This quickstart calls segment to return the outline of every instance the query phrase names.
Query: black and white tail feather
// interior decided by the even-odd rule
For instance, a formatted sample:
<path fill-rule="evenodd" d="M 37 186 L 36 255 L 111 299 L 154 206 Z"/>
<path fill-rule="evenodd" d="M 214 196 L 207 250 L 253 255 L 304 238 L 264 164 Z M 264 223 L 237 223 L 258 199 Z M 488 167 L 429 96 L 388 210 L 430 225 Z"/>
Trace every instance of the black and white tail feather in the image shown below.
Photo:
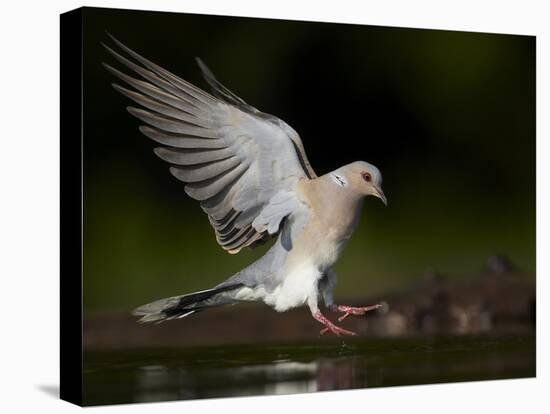
<path fill-rule="evenodd" d="M 133 315 L 142 317 L 138 322 L 143 323 L 153 322 L 160 323 L 167 320 L 180 319 L 209 308 L 227 305 L 235 303 L 229 292 L 243 286 L 240 284 L 232 284 L 178 296 L 161 299 L 141 306 L 133 311 Z"/>

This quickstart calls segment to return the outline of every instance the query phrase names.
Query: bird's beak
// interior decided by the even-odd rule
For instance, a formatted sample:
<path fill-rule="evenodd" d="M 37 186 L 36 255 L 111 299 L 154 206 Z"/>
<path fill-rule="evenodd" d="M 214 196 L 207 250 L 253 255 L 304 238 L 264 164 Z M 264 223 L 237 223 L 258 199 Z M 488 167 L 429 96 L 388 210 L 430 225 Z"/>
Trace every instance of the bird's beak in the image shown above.
<path fill-rule="evenodd" d="M 373 195 L 377 197 L 382 201 L 385 206 L 387 206 L 387 199 L 381 188 L 377 187 L 375 187 Z"/>

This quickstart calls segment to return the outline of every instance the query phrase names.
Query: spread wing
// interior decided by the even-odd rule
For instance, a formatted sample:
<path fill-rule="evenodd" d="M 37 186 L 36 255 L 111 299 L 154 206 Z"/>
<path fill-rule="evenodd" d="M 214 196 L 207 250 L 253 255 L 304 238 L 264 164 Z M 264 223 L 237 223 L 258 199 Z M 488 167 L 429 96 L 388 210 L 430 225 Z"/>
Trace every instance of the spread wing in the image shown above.
<path fill-rule="evenodd" d="M 146 124 L 140 127 L 141 132 L 162 145 L 154 150 L 159 157 L 171 164 L 170 171 L 176 178 L 184 182 L 186 193 L 200 203 L 215 231 L 217 241 L 227 251 L 235 253 L 277 233 L 284 218 L 296 208 L 297 200 L 293 190 L 298 179 L 317 177 L 308 161 L 298 134 L 279 118 L 261 112 L 249 105 L 218 82 L 205 65 L 199 60 L 199 65 L 206 79 L 212 87 L 216 97 L 209 94 L 144 58 L 111 36 L 114 42 L 127 57 L 104 45 L 114 58 L 140 77 L 130 76 L 107 64 L 103 65 L 129 87 L 113 84 L 115 89 L 138 104 L 140 108 L 128 106 L 128 111 Z"/>

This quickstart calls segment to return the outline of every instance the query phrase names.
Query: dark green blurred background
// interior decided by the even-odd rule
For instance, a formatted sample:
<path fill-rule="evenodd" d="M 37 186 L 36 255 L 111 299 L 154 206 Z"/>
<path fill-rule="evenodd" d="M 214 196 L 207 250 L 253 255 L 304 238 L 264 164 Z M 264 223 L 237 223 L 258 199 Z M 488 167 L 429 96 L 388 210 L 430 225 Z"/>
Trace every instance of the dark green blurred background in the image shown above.
<path fill-rule="evenodd" d="M 384 190 L 390 203 L 386 209 L 376 198 L 366 200 L 362 222 L 336 268 L 339 278 L 336 296 L 365 296 L 405 288 L 432 268 L 456 279 L 479 273 L 489 255 L 504 254 L 522 270 L 535 274 L 535 37 L 409 29 L 99 9 L 84 9 L 84 301 L 86 313 L 108 310 L 128 311 L 140 304 L 162 297 L 203 289 L 217 284 L 264 253 L 268 246 L 231 256 L 218 247 L 207 219 L 196 202 L 187 198 L 180 183 L 168 173 L 168 166 L 153 154 L 154 143 L 137 131 L 140 123 L 124 110 L 129 101 L 111 88 L 112 76 L 101 67 L 102 60 L 120 68 L 100 45 L 109 42 L 105 29 L 149 59 L 201 87 L 206 88 L 193 58 L 200 55 L 222 82 L 249 103 L 288 122 L 301 136 L 316 173 L 323 174 L 358 158 L 378 165 L 384 176 Z"/>

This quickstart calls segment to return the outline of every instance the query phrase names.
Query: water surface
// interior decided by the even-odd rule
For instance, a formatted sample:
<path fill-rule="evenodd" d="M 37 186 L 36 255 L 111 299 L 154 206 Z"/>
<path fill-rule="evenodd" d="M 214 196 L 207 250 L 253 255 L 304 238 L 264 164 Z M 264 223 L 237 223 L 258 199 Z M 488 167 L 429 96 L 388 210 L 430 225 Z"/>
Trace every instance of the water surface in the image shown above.
<path fill-rule="evenodd" d="M 254 395 L 270 395 L 387 386 L 529 377 L 535 376 L 535 335 L 511 336 L 473 336 L 398 338 L 317 338 L 306 343 L 235 345 L 230 346 L 102 352 L 88 352 L 84 354 L 84 405 L 92 405 Z"/>

